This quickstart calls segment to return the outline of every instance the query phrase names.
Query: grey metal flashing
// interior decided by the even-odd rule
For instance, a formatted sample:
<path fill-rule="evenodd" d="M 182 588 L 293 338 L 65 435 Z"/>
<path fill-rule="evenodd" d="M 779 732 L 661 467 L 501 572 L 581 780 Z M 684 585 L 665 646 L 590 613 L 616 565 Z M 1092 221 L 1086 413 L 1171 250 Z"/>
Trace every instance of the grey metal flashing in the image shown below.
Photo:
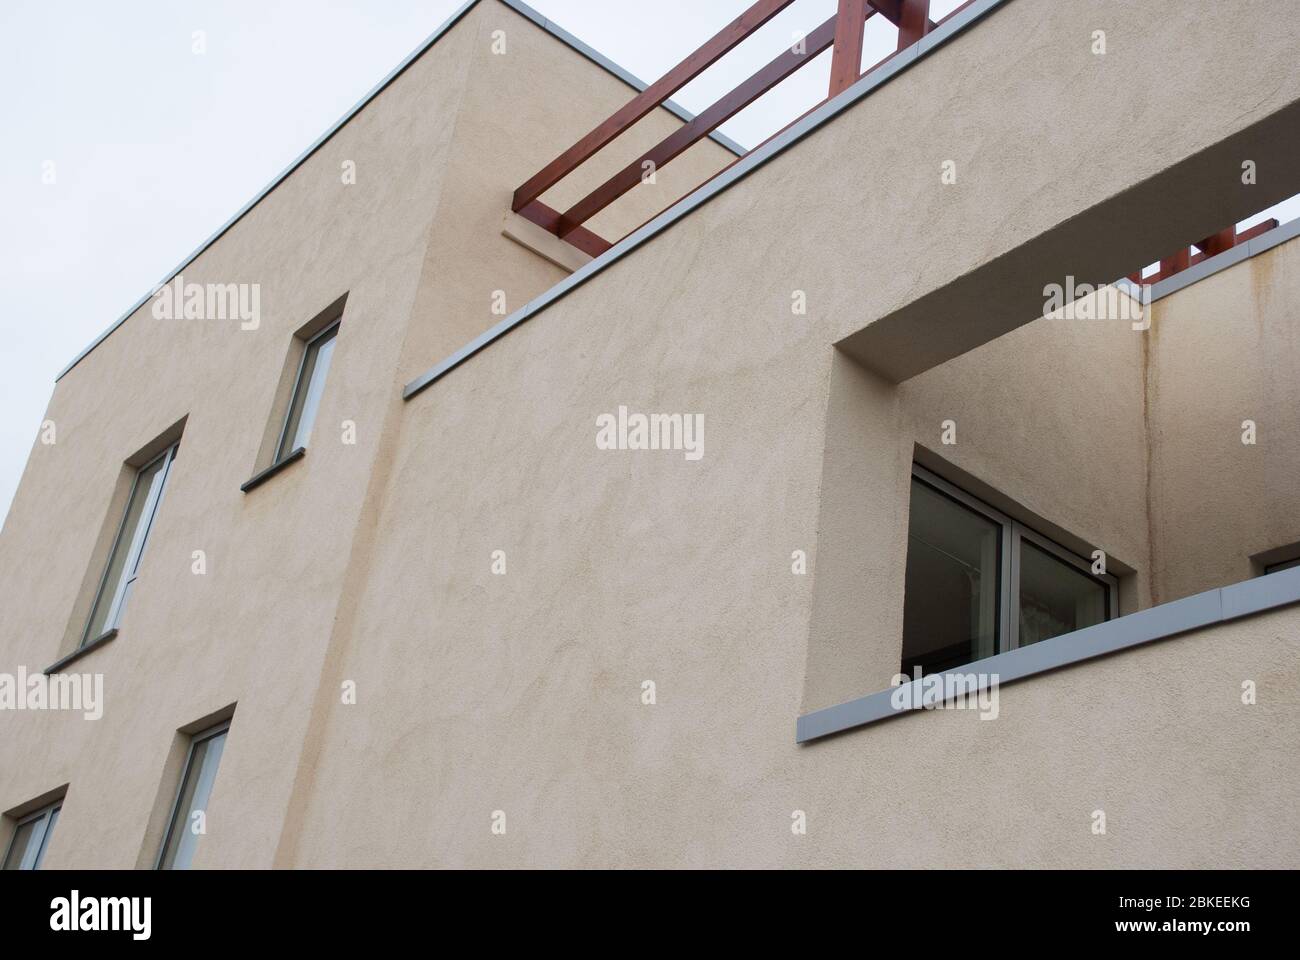
<path fill-rule="evenodd" d="M 479 0 L 468 0 L 411 53 L 266 186 L 165 276 L 154 289 L 170 282 L 268 195 L 441 38 L 478 4 Z M 518 0 L 499 0 L 505 5 L 526 18 L 639 92 L 648 86 L 632 74 Z M 151 291 L 133 305 L 74 358 L 55 378 L 56 383 L 114 332 L 153 296 Z M 722 147 L 742 157 L 746 150 L 733 140 L 715 131 L 710 137 Z M 665 102 L 664 107 L 686 122 L 694 119 L 694 115 L 672 102 Z"/>
<path fill-rule="evenodd" d="M 1151 303 L 1161 299 L 1237 264 L 1267 251 L 1300 235 L 1300 217 L 1212 257 L 1208 258 L 1185 270 L 1149 286 Z M 1123 278 L 1114 285 L 1136 297 L 1138 286 L 1127 278 Z"/>
<path fill-rule="evenodd" d="M 118 628 L 114 627 L 95 638 L 82 645 L 75 650 L 57 660 L 42 672 L 46 675 L 51 675 L 59 672 L 66 666 L 98 648 L 105 645 L 115 639 L 118 635 Z"/>
<path fill-rule="evenodd" d="M 1201 593 L 988 658 L 942 674 L 946 700 L 959 689 L 980 690 L 990 685 L 987 679 L 969 687 L 963 679 L 971 674 L 992 676 L 1001 685 L 1188 632 L 1300 602 L 1300 567 Z M 915 707 L 895 704 L 898 686 L 798 717 L 796 724 L 796 742 L 802 743 L 911 712 Z M 914 688 L 912 697 L 897 697 L 905 703 L 919 702 L 919 689 Z"/>
<path fill-rule="evenodd" d="M 853 85 L 746 155 L 724 171 L 617 243 L 597 258 L 515 312 L 406 385 L 402 399 L 409 400 L 478 352 L 620 260 L 629 253 L 746 177 L 918 61 L 957 36 L 988 14 L 1012 0 L 976 0 L 971 5 L 916 43 L 866 74 Z"/>
<path fill-rule="evenodd" d="M 1112 284 L 1115 288 L 1127 294 L 1135 299 L 1141 299 L 1141 285 L 1135 283 L 1125 276 L 1116 281 Z"/>
<path fill-rule="evenodd" d="M 1255 256 L 1300 235 L 1300 217 L 1275 228 L 1248 241 L 1251 257 Z"/>
<path fill-rule="evenodd" d="M 240 486 L 241 491 L 246 494 L 264 483 L 304 457 L 307 449 L 301 446 L 296 448 L 284 457 L 256 474 Z"/>
<path fill-rule="evenodd" d="M 1221 589 L 1222 597 L 1223 619 L 1228 620 L 1250 615 L 1289 604 L 1300 594 L 1300 566 L 1240 582 Z"/>
<path fill-rule="evenodd" d="M 1152 285 L 1150 297 L 1152 302 L 1160 299 L 1246 259 L 1249 255 L 1248 244 L 1242 244 L 1209 258 Z"/>

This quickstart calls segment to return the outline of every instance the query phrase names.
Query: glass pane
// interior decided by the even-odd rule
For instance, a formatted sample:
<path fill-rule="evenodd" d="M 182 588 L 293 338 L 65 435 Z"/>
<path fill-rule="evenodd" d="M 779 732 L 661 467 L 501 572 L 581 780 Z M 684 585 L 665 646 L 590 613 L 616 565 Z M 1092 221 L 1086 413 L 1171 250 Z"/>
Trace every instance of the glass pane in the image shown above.
<path fill-rule="evenodd" d="M 6 870 L 30 869 L 30 863 L 24 866 L 24 862 L 27 858 L 27 851 L 42 822 L 34 820 L 18 826 L 12 839 L 3 867 Z"/>
<path fill-rule="evenodd" d="M 334 348 L 337 331 L 336 327 L 308 346 L 289 413 L 277 460 L 282 459 L 296 449 L 307 445 L 319 406 Z"/>
<path fill-rule="evenodd" d="M 912 676 L 915 666 L 928 675 L 997 654 L 1000 545 L 1001 526 L 914 479 L 912 485 L 906 576 L 902 672 Z"/>
<path fill-rule="evenodd" d="M 161 503 L 170 468 L 170 463 L 176 453 L 173 447 L 161 460 L 162 468 L 152 475 L 149 486 L 149 498 L 146 504 L 145 516 L 132 543 L 127 565 L 128 575 L 128 583 L 134 580 L 138 573 L 145 548 Z M 126 591 L 124 587 L 124 596 L 118 607 L 124 607 Z M 114 626 L 120 614 L 120 608 L 118 616 L 114 618 Z"/>
<path fill-rule="evenodd" d="M 194 743 L 189 764 L 169 829 L 164 856 L 159 869 L 188 869 L 202 834 L 195 833 L 194 813 L 202 810 L 206 816 L 208 802 L 224 747 L 226 731 Z"/>
<path fill-rule="evenodd" d="M 1107 617 L 1107 588 L 1103 583 L 1022 538 L 1020 561 L 1019 624 L 1019 645 L 1024 646 L 1105 621 Z"/>
<path fill-rule="evenodd" d="M 96 638 L 116 624 L 124 605 L 122 601 L 129 580 L 135 573 L 165 476 L 165 468 L 171 455 L 170 451 L 142 469 L 137 476 L 121 529 L 111 553 L 106 573 L 95 602 L 82 642 L 83 644 Z"/>

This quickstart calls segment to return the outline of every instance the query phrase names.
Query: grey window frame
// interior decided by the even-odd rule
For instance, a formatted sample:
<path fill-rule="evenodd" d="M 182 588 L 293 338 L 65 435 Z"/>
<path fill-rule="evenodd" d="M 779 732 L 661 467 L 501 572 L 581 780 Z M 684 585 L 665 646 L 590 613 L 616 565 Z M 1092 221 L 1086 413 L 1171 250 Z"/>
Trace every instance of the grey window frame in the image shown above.
<path fill-rule="evenodd" d="M 998 633 L 996 654 L 1019 648 L 1019 602 L 1021 545 L 1026 541 L 1080 571 L 1106 588 L 1106 622 L 1119 616 L 1118 580 L 1111 574 L 1098 575 L 1091 572 L 1091 563 L 1037 531 L 1010 517 L 917 463 L 913 463 L 911 474 L 913 478 L 964 507 L 998 525 L 1001 529 L 999 548 Z"/>
<path fill-rule="evenodd" d="M 20 828 L 40 819 L 48 818 L 43 831 L 36 856 L 30 869 L 35 870 L 40 869 L 47 847 L 53 824 L 64 803 L 65 799 L 61 798 L 49 804 L 18 819 L 15 824 L 14 831 L 6 847 L 4 856 L 0 858 L 0 865 L 7 863 L 13 851 L 13 847 Z"/>
<path fill-rule="evenodd" d="M 172 802 L 166 828 L 154 864 L 154 870 L 160 870 L 176 825 L 176 820 L 179 813 L 179 805 L 188 778 L 191 771 L 195 748 L 199 744 L 228 731 L 231 726 L 233 718 L 229 718 L 214 725 L 192 734 L 189 739 L 185 762 L 178 780 L 175 795 Z"/>
<path fill-rule="evenodd" d="M 287 439 L 289 426 L 300 390 L 304 388 L 302 380 L 308 359 L 321 341 L 331 337 L 337 338 L 343 318 L 339 317 L 305 341 L 294 383 L 284 415 L 284 420 L 276 442 L 273 464 L 277 464 L 288 458 L 297 448 L 286 450 L 284 446 Z"/>
<path fill-rule="evenodd" d="M 130 494 L 125 503 L 112 546 L 105 560 L 104 569 L 89 610 L 78 649 L 95 640 L 89 633 L 104 592 L 131 510 L 142 474 L 160 460 L 167 459 L 162 468 L 162 477 L 156 491 L 151 490 L 141 515 L 145 531 L 137 546 L 133 543 L 127 548 L 130 552 L 123 567 L 125 575 L 114 594 L 101 636 L 119 627 L 128 590 L 138 578 L 140 564 L 159 509 L 167 488 L 179 445 L 178 439 L 161 452 L 135 469 Z"/>

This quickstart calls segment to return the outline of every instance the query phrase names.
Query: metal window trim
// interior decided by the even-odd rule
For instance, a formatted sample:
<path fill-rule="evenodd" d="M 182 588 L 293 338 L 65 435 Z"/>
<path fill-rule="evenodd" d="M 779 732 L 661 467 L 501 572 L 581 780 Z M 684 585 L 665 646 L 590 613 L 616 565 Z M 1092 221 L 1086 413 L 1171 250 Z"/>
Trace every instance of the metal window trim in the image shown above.
<path fill-rule="evenodd" d="M 140 478 L 144 471 L 164 457 L 175 452 L 180 443 L 178 439 L 166 449 L 135 469 L 130 493 L 123 509 L 122 514 L 97 587 L 77 649 L 82 649 L 93 639 L 115 631 L 118 626 L 114 621 L 120 617 L 119 596 L 124 588 L 128 578 L 123 579 L 122 586 L 117 589 L 110 604 L 109 614 L 105 621 L 104 629 L 94 638 L 89 636 L 95 613 L 102 598 L 113 559 L 116 555 L 131 507 L 137 492 Z M 170 460 L 165 468 L 170 469 Z M 152 525 L 152 517 L 148 522 Z M 132 560 L 128 557 L 128 563 Z"/>
<path fill-rule="evenodd" d="M 920 464 L 913 461 L 911 473 L 913 478 L 1000 527 L 999 550 L 998 621 L 996 654 L 1019 649 L 1019 606 L 1021 543 L 1024 539 L 1106 587 L 1106 611 L 1103 623 L 1119 616 L 1118 579 L 1109 574 L 1099 576 L 1091 573 L 1091 564 L 1081 556 L 1034 529 L 1015 519 Z"/>
<path fill-rule="evenodd" d="M 167 826 L 155 860 L 154 869 L 161 870 L 163 860 L 176 826 L 176 817 L 179 811 L 179 803 L 191 770 L 195 749 L 197 745 L 229 730 L 233 720 L 233 716 L 191 735 L 185 760 L 172 803 Z"/>
<path fill-rule="evenodd" d="M 297 447 L 282 459 L 259 472 L 240 486 L 241 492 L 247 494 L 271 479 L 305 456 L 306 447 Z"/>
<path fill-rule="evenodd" d="M 94 620 L 95 614 L 102 599 L 108 576 L 122 536 L 139 483 L 142 468 L 136 470 L 132 480 L 132 486 L 123 510 L 112 544 L 105 560 L 104 567 L 90 607 L 79 644 L 78 649 L 85 647 L 89 639 L 89 633 Z M 105 621 L 107 631 L 108 617 Z M 110 617 L 112 605 L 110 601 Z"/>
<path fill-rule="evenodd" d="M 173 445 L 138 470 L 137 477 L 154 464 L 166 458 L 159 472 L 157 486 L 151 484 L 142 510 L 140 534 L 138 539 L 134 538 L 128 549 L 128 553 L 123 568 L 124 575 L 115 592 L 105 624 L 106 631 L 119 628 L 129 590 L 138 578 L 139 568 L 165 489 L 171 464 L 171 456 L 177 447 Z M 131 508 L 128 502 L 127 515 Z"/>
<path fill-rule="evenodd" d="M 50 837 L 55 824 L 55 820 L 62 807 L 62 799 L 49 807 L 39 846 L 31 869 L 36 870 L 40 869 L 47 851 Z"/>
<path fill-rule="evenodd" d="M 1085 558 L 1035 530 L 1017 521 L 1013 521 L 1012 529 L 1013 581 L 1017 613 L 1012 623 L 1009 649 L 1020 649 L 1018 611 L 1020 586 L 1022 542 L 1026 539 L 1034 546 L 1053 557 L 1074 568 L 1087 577 L 1103 586 L 1106 591 L 1106 608 L 1102 623 L 1119 617 L 1118 590 L 1118 579 L 1110 574 L 1099 575 L 1092 573 L 1091 565 Z"/>
<path fill-rule="evenodd" d="M 138 578 L 143 556 L 166 491 L 172 466 L 179 444 L 179 440 L 168 448 L 161 456 L 167 458 L 161 469 L 157 487 L 150 490 L 145 507 L 143 528 L 138 547 L 133 543 L 124 570 L 128 571 L 118 595 L 114 600 L 114 607 L 106 624 L 106 630 L 117 629 L 120 625 L 120 620 L 128 591 Z M 149 464 L 157 462 L 157 458 Z"/>
<path fill-rule="evenodd" d="M 282 425 L 275 449 L 272 467 L 281 463 L 298 449 L 305 449 L 305 444 L 288 451 L 283 450 L 289 424 L 299 392 L 302 387 L 302 375 L 306 367 L 307 360 L 313 349 L 319 349 L 319 345 L 325 340 L 328 334 L 337 336 L 343 319 L 339 317 L 312 336 L 304 341 L 303 353 L 300 359 L 293 389 L 290 394 Z"/>
<path fill-rule="evenodd" d="M 60 810 L 64 803 L 65 797 L 60 798 L 15 820 L 14 831 L 10 837 L 3 856 L 0 860 L 0 864 L 7 863 L 13 852 L 18 832 L 21 827 L 50 815 Z M 34 860 L 32 869 L 39 868 L 49 836 L 49 824 L 47 824 L 40 838 L 37 854 Z"/>
<path fill-rule="evenodd" d="M 913 479 L 991 522 L 999 527 L 998 546 L 997 622 L 995 632 L 995 653 L 1007 650 L 1012 610 L 1009 586 L 1012 582 L 1013 566 L 1009 545 L 1010 531 L 1014 521 L 1000 511 L 918 463 L 913 462 L 911 474 Z M 909 490 L 909 521 L 910 525 L 911 498 Z"/>
<path fill-rule="evenodd" d="M 917 462 L 913 462 L 911 471 L 913 476 L 926 484 L 1003 527 L 1009 527 L 1014 521 L 996 508 L 959 487 Z"/>

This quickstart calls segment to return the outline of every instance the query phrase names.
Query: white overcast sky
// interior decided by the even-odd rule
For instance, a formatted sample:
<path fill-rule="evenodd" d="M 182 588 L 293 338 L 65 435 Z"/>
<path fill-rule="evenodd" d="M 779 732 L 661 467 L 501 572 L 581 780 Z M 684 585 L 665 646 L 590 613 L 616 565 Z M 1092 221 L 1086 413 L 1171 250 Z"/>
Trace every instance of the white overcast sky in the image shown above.
<path fill-rule="evenodd" d="M 58 374 L 69 361 L 267 184 L 460 6 L 457 0 L 0 0 L 0 128 L 5 134 L 0 156 L 0 392 L 0 516 L 7 513 Z M 745 0 L 533 0 L 532 7 L 641 78 L 654 80 L 750 4 Z M 687 109 L 700 110 L 789 45 L 794 31 L 809 30 L 833 14 L 836 0 L 798 0 L 759 33 L 674 97 Z M 748 147 L 824 97 L 830 62 L 825 56 L 722 128 Z M 878 16 L 869 24 L 864 63 L 873 64 L 892 48 L 895 33 Z M 960 0 L 933 0 L 933 17 L 947 14 Z M 206 54 L 192 53 L 192 34 L 205 31 Z M 55 184 L 41 183 L 47 160 L 54 162 Z"/>

